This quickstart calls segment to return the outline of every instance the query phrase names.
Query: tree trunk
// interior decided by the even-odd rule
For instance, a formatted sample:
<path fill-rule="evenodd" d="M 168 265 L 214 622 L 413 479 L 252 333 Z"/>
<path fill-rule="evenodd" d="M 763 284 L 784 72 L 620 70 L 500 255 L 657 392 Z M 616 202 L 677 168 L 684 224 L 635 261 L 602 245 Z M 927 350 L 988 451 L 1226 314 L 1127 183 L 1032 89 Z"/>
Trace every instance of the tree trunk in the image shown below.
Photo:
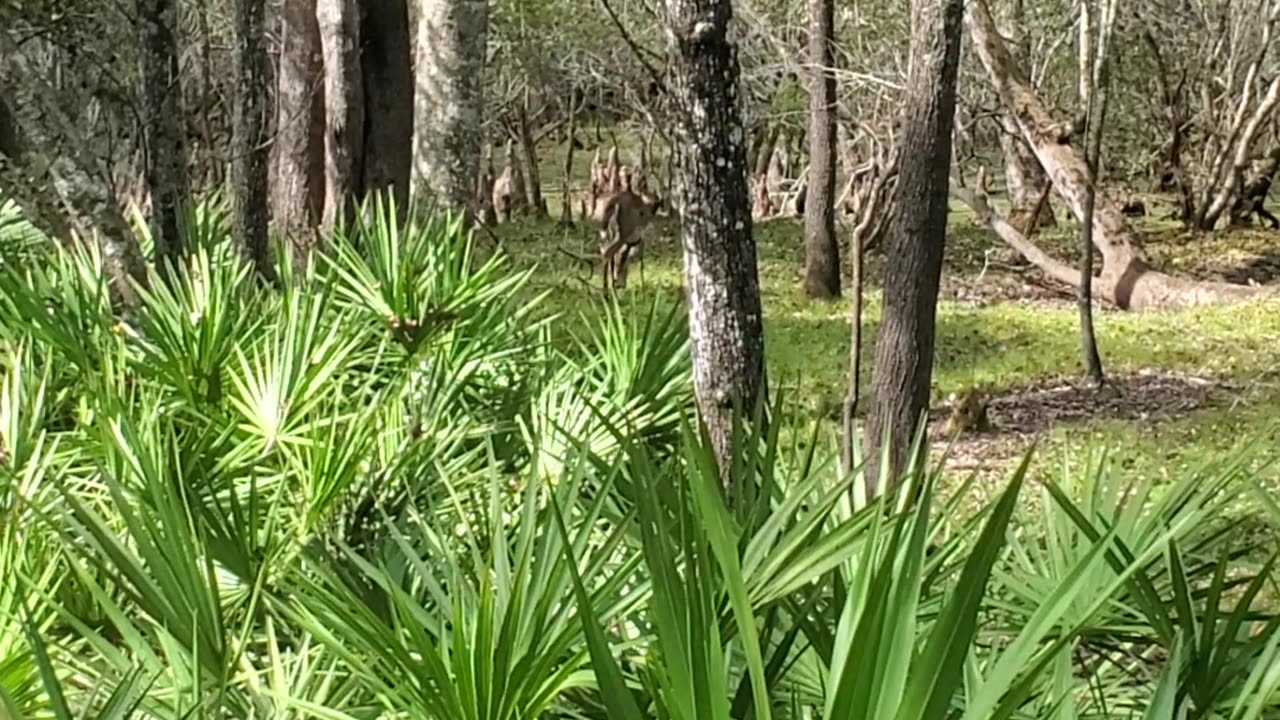
<path fill-rule="evenodd" d="M 882 318 L 877 336 L 867 434 L 868 461 L 866 478 L 868 497 L 876 496 L 882 441 L 889 441 L 887 479 L 896 484 L 907 466 L 913 436 L 928 407 L 934 349 L 936 309 L 944 251 L 948 203 L 947 194 L 964 0 L 912 0 L 911 60 L 902 119 L 902 148 L 895 196 L 896 218 L 886 237 L 886 255 L 895 259 L 885 269 Z"/>
<path fill-rule="evenodd" d="M 412 156 L 406 149 L 412 146 L 414 113 L 413 102 L 414 90 L 407 0 L 377 0 L 361 3 L 361 35 L 363 80 L 366 118 L 364 125 L 364 177 L 359 185 L 364 193 L 390 191 L 399 213 L 403 213 L 408 206 Z"/>
<path fill-rule="evenodd" d="M 1047 177 L 1036 156 L 1025 140 L 1014 117 L 1006 111 L 999 118 L 1001 129 L 999 139 L 1005 166 L 1006 187 L 1010 208 L 1010 222 L 1021 227 L 1028 234 L 1032 234 L 1035 228 L 1054 225 L 1055 221 L 1051 206 L 1045 206 L 1037 213 L 1038 202 L 1048 183 Z M 1024 64 L 1031 53 L 1024 30 L 1026 22 L 1023 0 L 1013 0 L 1000 31 L 1007 39 L 1014 63 Z"/>
<path fill-rule="evenodd" d="M 1280 169 L 1280 138 L 1275 143 L 1257 167 L 1236 198 L 1231 211 L 1231 221 L 1233 225 L 1247 225 L 1257 203 L 1264 202 L 1270 192 L 1274 177 Z"/>
<path fill-rule="evenodd" d="M 265 47 L 265 0 L 235 0 L 233 20 L 233 65 L 234 93 L 232 117 L 232 135 L 231 190 L 233 210 L 233 234 L 243 245 L 243 249 L 263 280 L 274 283 L 278 280 L 268 242 L 268 156 L 266 106 L 269 63 Z"/>
<path fill-rule="evenodd" d="M 154 262 L 161 275 L 165 276 L 179 264 L 183 253 L 181 212 L 189 192 L 185 135 L 185 120 L 177 35 L 177 6 L 175 0 L 140 0 L 137 9 L 143 60 L 144 111 L 146 140 L 145 170 L 151 198 L 150 226 L 154 247 Z"/>
<path fill-rule="evenodd" d="M 976 50 L 1005 108 L 1013 111 L 1024 136 L 1032 146 L 1057 191 L 1078 219 L 1083 218 L 1083 195 L 1088 181 L 1086 163 L 1077 149 L 1061 141 L 1068 132 L 1063 124 L 1055 122 L 1009 55 L 996 29 L 985 0 L 969 0 L 966 19 Z M 1103 257 L 1103 268 L 1098 278 L 1097 293 L 1124 309 L 1178 306 L 1182 307 L 1238 301 L 1266 294 L 1269 290 L 1219 283 L 1192 282 L 1151 271 L 1137 248 L 1139 239 L 1117 206 L 1099 192 L 1092 238 Z M 1029 260 L 1048 270 L 1048 266 L 1027 255 Z M 1066 274 L 1079 281 L 1078 273 L 1069 269 Z M 1048 257 L 1035 248 L 1035 258 L 1044 259 Z M 1049 271 L 1058 274 L 1059 267 Z"/>
<path fill-rule="evenodd" d="M 415 74 L 416 84 L 412 184 L 414 194 L 430 193 L 442 202 L 469 215 L 479 169 L 482 140 L 483 74 L 485 62 L 488 15 L 488 0 L 423 0 L 419 9 Z"/>
<path fill-rule="evenodd" d="M 1254 141 L 1280 103 L 1280 77 L 1276 77 L 1271 82 L 1267 93 L 1236 139 L 1230 162 L 1223 172 L 1214 176 L 1224 180 L 1214 188 L 1206 188 L 1206 197 L 1213 198 L 1203 206 L 1197 225 L 1201 230 L 1212 230 L 1245 185 L 1245 175 L 1250 165 L 1250 157 Z M 1276 7 L 1280 11 L 1280 2 Z"/>
<path fill-rule="evenodd" d="M 536 145 L 536 141 L 533 136 L 528 115 L 529 107 L 529 94 L 526 88 L 523 102 L 517 111 L 517 132 L 522 153 L 525 182 L 525 188 L 527 193 L 529 208 L 535 217 L 542 217 L 546 215 L 547 210 L 542 190 Z"/>
<path fill-rule="evenodd" d="M 317 238 L 315 231 L 323 212 L 325 193 L 325 126 L 322 55 L 317 18 L 316 0 L 284 0 L 281 21 L 281 49 L 276 89 L 275 136 L 272 145 L 271 213 L 277 230 L 291 241 L 298 256 L 303 258 L 311 251 Z"/>
<path fill-rule="evenodd" d="M 82 241 L 88 241 L 96 232 L 115 301 L 128 306 L 136 305 L 139 299 L 132 283 L 146 284 L 146 266 L 135 235 L 123 215 L 115 197 L 106 164 L 80 133 L 73 120 L 58 103 L 56 91 L 43 79 L 45 75 L 31 67 L 10 33 L 0 32 L 0 98 L 5 98 L 21 151 L 20 156 L 6 159 L 5 176 L 18 175 L 32 184 L 28 194 L 44 199 L 37 202 L 41 208 L 50 208 L 54 196 Z M 25 192 L 19 188 L 14 195 L 22 196 Z"/>
<path fill-rule="evenodd" d="M 4 102 L 0 100 L 0 189 L 10 198 L 19 204 L 30 221 L 51 238 L 64 242 L 70 237 L 70 228 L 65 219 L 57 197 L 48 187 L 47 179 L 33 177 L 28 173 L 31 169 L 16 120 L 12 112 Z"/>
<path fill-rule="evenodd" d="M 809 0 L 810 23 L 808 49 L 810 82 L 809 153 L 810 161 L 805 209 L 805 292 L 809 298 L 834 298 L 840 295 L 839 247 L 836 239 L 834 211 L 836 145 L 836 87 L 834 74 L 834 0 Z"/>
<path fill-rule="evenodd" d="M 571 202 L 571 186 L 573 162 L 575 152 L 578 108 L 576 91 L 570 91 L 568 98 L 568 120 L 567 143 L 564 162 L 562 168 L 562 184 L 561 213 L 560 222 L 566 226 L 572 225 L 573 221 Z"/>
<path fill-rule="evenodd" d="M 354 0 L 318 0 L 317 15 L 324 62 L 325 113 L 326 124 L 325 147 L 325 177 L 326 197 L 321 224 L 322 237 L 328 238 L 336 226 L 345 225 L 350 219 L 352 209 L 362 193 L 359 182 L 362 176 L 364 125 L 364 93 L 360 60 L 360 38 L 359 11 Z"/>
<path fill-rule="evenodd" d="M 699 408 L 726 483 L 730 480 L 732 428 L 736 411 L 751 414 L 764 391 L 764 343 L 756 258 L 746 181 L 746 157 L 739 103 L 739 67 L 736 48 L 727 35 L 733 9 L 730 0 L 667 0 L 671 98 L 675 115 L 675 205 L 681 219 L 684 254 L 684 276 L 688 307 L 695 391 Z"/>
<path fill-rule="evenodd" d="M 1092 286 L 1094 249 L 1092 237 L 1107 107 L 1109 100 L 1109 43 L 1115 19 L 1115 0 L 1105 0 L 1099 7 L 1097 43 L 1081 42 L 1081 48 L 1090 47 L 1094 55 L 1080 60 L 1082 96 L 1086 101 L 1085 145 L 1087 177 L 1084 197 L 1080 239 L 1081 266 L 1078 299 L 1080 323 L 1082 359 L 1087 381 L 1095 388 L 1103 386 L 1104 378 L 1101 358 L 1097 345 L 1093 314 L 1093 299 Z M 1082 21 L 1080 33 L 1093 33 L 1090 24 Z M 1082 0 L 1082 15 L 1087 15 L 1090 0 Z"/>

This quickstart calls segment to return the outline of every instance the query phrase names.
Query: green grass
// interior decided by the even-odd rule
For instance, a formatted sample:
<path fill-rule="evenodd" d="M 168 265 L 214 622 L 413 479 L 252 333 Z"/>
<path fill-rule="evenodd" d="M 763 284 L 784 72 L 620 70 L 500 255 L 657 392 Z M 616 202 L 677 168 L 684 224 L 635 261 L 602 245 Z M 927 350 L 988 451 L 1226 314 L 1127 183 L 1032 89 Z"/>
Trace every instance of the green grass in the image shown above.
<path fill-rule="evenodd" d="M 1280 401 L 1280 371 L 1275 363 L 1280 342 L 1280 302 L 1262 301 L 1237 306 L 1139 313 L 1103 308 L 1094 315 L 1106 373 L 1116 378 L 1154 372 L 1199 378 L 1231 385 L 1206 404 L 1184 412 L 1154 406 L 1160 419 L 1148 422 L 1100 416 L 1056 424 L 1045 434 L 1039 463 L 1060 463 L 1062 452 L 1100 443 L 1124 450 L 1134 468 L 1167 475 L 1186 463 L 1209 462 L 1242 442 L 1277 440 L 1274 409 Z M 1049 383 L 1074 383 L 1080 376 L 1077 306 L 1065 289 L 1047 286 L 1034 271 L 1021 271 L 997 260 L 1004 250 L 960 208 L 954 208 L 939 308 L 933 394 L 935 406 L 951 393 L 981 385 L 998 396 Z M 786 218 L 756 225 L 770 382 L 802 409 L 833 421 L 844 387 L 849 345 L 849 282 L 842 301 L 810 303 L 798 290 L 803 255 L 800 223 Z M 531 290 L 550 291 L 548 308 L 573 320 L 598 311 L 602 296 L 598 271 L 560 251 L 594 258 L 594 230 L 526 220 L 504 226 L 497 231 L 517 267 L 538 267 Z M 1142 224 L 1148 254 L 1156 265 L 1187 276 L 1218 279 L 1268 279 L 1276 234 L 1264 231 L 1240 231 L 1190 238 L 1159 217 L 1163 209 L 1157 206 Z M 645 299 L 659 294 L 682 302 L 680 253 L 672 222 L 650 229 L 641 285 L 639 267 L 632 270 L 627 296 Z M 869 256 L 863 388 L 868 389 L 883 258 L 876 252 Z M 1039 241 L 1065 259 L 1074 256 L 1073 226 L 1065 225 L 1044 232 Z M 1025 438 L 1009 444 L 1009 457 L 1027 444 Z"/>

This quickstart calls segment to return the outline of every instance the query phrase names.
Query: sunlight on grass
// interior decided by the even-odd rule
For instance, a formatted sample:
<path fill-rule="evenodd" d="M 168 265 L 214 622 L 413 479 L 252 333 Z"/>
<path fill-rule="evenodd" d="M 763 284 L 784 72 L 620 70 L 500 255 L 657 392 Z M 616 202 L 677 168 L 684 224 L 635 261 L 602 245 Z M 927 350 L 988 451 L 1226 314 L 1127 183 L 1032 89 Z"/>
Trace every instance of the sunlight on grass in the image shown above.
<path fill-rule="evenodd" d="M 1100 438 L 1132 451 L 1134 465 L 1167 475 L 1177 470 L 1162 467 L 1174 459 L 1224 453 L 1244 436 L 1276 437 L 1269 423 L 1280 394 L 1274 358 L 1280 343 L 1280 301 L 1260 301 L 1236 306 L 1132 313 L 1103 308 L 1094 315 L 1106 372 L 1116 377 L 1155 371 L 1231 383 L 1240 390 L 1228 406 L 1209 406 L 1148 428 L 1130 422 L 1100 419 L 1056 426 L 1045 441 L 1049 448 L 1071 449 Z M 953 219 L 943 284 L 966 284 L 979 295 L 1002 284 L 1014 288 L 1013 298 L 939 301 L 933 402 L 974 385 L 999 393 L 1051 382 L 1073 382 L 1080 374 L 1077 306 L 1065 292 L 1050 300 L 1021 300 L 1016 290 L 1024 285 L 1047 288 L 1030 273 L 1024 274 L 992 261 L 993 239 L 961 210 Z M 800 222 L 783 218 L 755 225 L 771 384 L 817 416 L 834 420 L 844 391 L 849 351 L 850 278 L 845 275 L 846 299 L 832 302 L 809 302 L 799 290 L 803 253 Z M 538 266 L 530 287 L 549 292 L 547 307 L 577 324 L 589 306 L 585 301 L 602 295 L 597 269 L 586 262 L 594 258 L 594 228 L 582 225 L 567 229 L 549 221 L 522 220 L 497 230 L 517 267 Z M 1148 254 L 1163 266 L 1196 277 L 1234 278 L 1232 267 L 1267 268 L 1269 234 L 1258 231 L 1215 235 L 1190 241 L 1165 220 L 1150 220 Z M 680 252 L 671 221 L 651 229 L 645 254 L 643 286 L 634 270 L 629 294 L 646 298 L 661 295 L 678 301 L 682 295 Z M 867 257 L 868 290 L 865 310 L 863 390 L 865 411 L 876 325 L 880 310 L 878 280 L 884 260 L 874 251 Z M 1041 234 L 1043 246 L 1068 258 L 1075 245 L 1071 227 L 1060 227 Z M 1050 452 L 1036 464 L 1050 463 Z"/>

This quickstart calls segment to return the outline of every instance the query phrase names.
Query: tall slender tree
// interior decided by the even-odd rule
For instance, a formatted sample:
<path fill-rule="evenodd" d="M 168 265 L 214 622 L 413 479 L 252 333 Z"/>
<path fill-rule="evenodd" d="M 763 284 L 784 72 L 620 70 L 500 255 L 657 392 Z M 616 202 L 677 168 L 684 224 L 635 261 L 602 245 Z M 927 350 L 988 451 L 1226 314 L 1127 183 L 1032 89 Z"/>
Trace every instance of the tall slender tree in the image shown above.
<path fill-rule="evenodd" d="M 1104 372 L 1097 344 L 1093 315 L 1093 227 L 1102 144 L 1109 94 L 1109 42 L 1116 14 L 1116 0 L 1104 0 L 1099 12 L 1090 12 L 1090 0 L 1082 0 L 1080 30 L 1080 85 L 1081 99 L 1086 109 L 1085 154 L 1087 181 L 1082 202 L 1081 237 L 1081 281 L 1077 292 L 1081 326 L 1081 350 L 1086 379 L 1092 386 L 1099 387 L 1104 383 Z M 1097 34 L 1094 38 L 1094 23 L 1090 21 L 1091 16 L 1097 16 Z"/>
<path fill-rule="evenodd" d="M 747 189 L 744 135 L 739 103 L 739 66 L 736 47 L 727 34 L 732 15 L 731 0 L 666 0 L 668 40 L 672 62 L 669 75 L 672 106 L 675 113 L 675 206 L 681 218 L 685 281 L 697 403 L 727 482 L 734 410 L 753 410 L 764 391 L 764 342 L 756 255 Z"/>
<path fill-rule="evenodd" d="M 895 482 L 908 464 L 912 438 L 928 406 L 934 353 L 936 309 L 945 244 L 952 135 L 964 0 L 911 0 L 912 28 L 909 71 L 902 118 L 903 130 L 899 175 L 894 197 L 897 212 L 885 238 L 885 255 L 894 259 L 885 269 L 882 318 L 877 335 L 866 443 L 868 450 L 867 479 L 869 496 L 876 494 L 880 451 L 888 431 L 889 477 Z"/>
<path fill-rule="evenodd" d="M 233 7 L 233 76 L 235 80 L 232 117 L 232 143 L 231 182 L 233 213 L 233 230 L 245 253 L 265 282 L 276 282 L 277 275 L 268 245 L 268 174 L 269 152 L 266 116 L 267 108 L 269 63 L 265 47 L 265 0 L 235 0 Z"/>
<path fill-rule="evenodd" d="M 481 157 L 482 135 L 483 79 L 485 63 L 488 19 L 488 0 L 422 0 L 418 9 L 417 46 L 414 72 L 416 85 L 414 123 L 412 186 L 414 194 L 430 194 L 456 209 L 471 212 Z"/>
<path fill-rule="evenodd" d="M 138 0 L 137 21 L 142 53 L 145 131 L 145 173 L 151 198 L 150 226 L 154 248 L 154 262 L 162 275 L 171 271 L 180 260 L 183 250 L 180 234 L 182 205 L 188 195 L 184 110 L 177 28 L 177 0 Z"/>
<path fill-rule="evenodd" d="M 840 275 L 839 246 L 836 238 L 834 209 L 836 148 L 836 86 L 834 73 L 834 0 L 809 0 L 810 20 L 808 45 L 809 75 L 809 166 L 805 212 L 805 293 L 812 298 L 832 298 L 840 295 Z"/>

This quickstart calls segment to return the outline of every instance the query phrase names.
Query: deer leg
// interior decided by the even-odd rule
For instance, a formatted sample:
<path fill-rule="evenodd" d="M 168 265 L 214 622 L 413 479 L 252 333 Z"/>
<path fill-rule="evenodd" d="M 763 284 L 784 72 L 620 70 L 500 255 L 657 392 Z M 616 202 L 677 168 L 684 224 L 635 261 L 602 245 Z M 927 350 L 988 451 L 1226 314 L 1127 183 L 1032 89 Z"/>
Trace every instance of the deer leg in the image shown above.
<path fill-rule="evenodd" d="M 632 246 L 623 244 L 615 262 L 614 287 L 621 289 L 626 288 L 626 281 L 629 263 L 632 250 Z"/>
<path fill-rule="evenodd" d="M 604 285 L 606 290 L 610 289 L 611 281 L 613 287 L 622 287 L 617 282 L 619 263 L 625 264 L 625 258 L 620 259 L 620 255 L 626 250 L 626 244 L 621 240 L 616 240 L 602 248 L 601 252 L 604 277 Z"/>

